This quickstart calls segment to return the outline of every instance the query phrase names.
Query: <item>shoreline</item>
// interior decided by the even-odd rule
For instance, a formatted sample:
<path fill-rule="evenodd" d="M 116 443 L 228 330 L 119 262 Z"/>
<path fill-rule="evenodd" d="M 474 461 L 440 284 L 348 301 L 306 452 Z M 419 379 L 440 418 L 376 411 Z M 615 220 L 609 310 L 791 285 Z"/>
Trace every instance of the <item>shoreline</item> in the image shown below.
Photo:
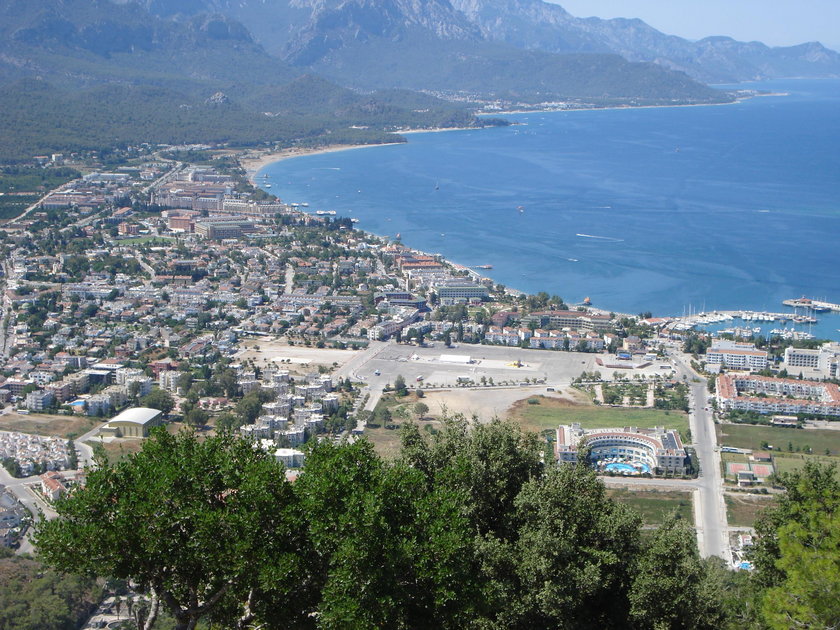
<path fill-rule="evenodd" d="M 770 93 L 766 94 L 751 94 L 737 97 L 733 101 L 713 103 L 694 103 L 674 104 L 610 106 L 600 107 L 543 108 L 495 111 L 483 111 L 476 115 L 485 116 L 493 116 L 546 113 L 568 113 L 582 111 L 614 111 L 652 109 L 726 106 L 735 105 L 755 97 L 764 96 L 787 96 L 787 93 Z"/>
<path fill-rule="evenodd" d="M 240 163 L 245 170 L 247 179 L 252 185 L 259 187 L 255 179 L 258 172 L 270 164 L 294 158 L 363 148 L 393 146 L 406 144 L 406 142 L 395 141 L 391 142 L 364 144 L 344 144 L 326 145 L 319 147 L 292 147 L 276 151 L 271 151 L 252 156 L 239 158 Z M 481 130 L 489 127 L 446 127 L 430 129 L 413 129 L 399 130 L 392 132 L 395 136 L 458 131 Z"/>
<path fill-rule="evenodd" d="M 266 153 L 256 158 L 242 159 L 243 166 L 247 169 L 249 180 L 259 187 L 254 180 L 257 172 L 269 164 L 296 157 L 341 151 L 372 146 L 390 146 L 406 142 L 357 145 L 348 144 L 340 145 L 332 145 L 316 148 L 292 148 L 277 152 Z M 598 107 L 565 109 L 540 109 L 519 111 L 487 112 L 481 115 L 526 114 L 602 110 L 647 109 L 658 109 L 682 107 L 700 107 L 737 104 L 757 96 L 789 96 L 789 92 L 766 92 L 746 95 L 729 102 L 719 103 L 703 103 L 662 105 Z M 468 265 L 458 262 L 459 254 L 455 254 L 454 258 L 434 252 L 440 255 L 444 262 L 455 269 L 466 270 L 475 281 L 485 278 L 496 284 L 495 274 L 486 270 L 474 269 Z M 439 133 L 447 131 L 462 131 L 480 129 L 485 127 L 452 127 L 448 128 L 399 130 L 393 133 L 404 135 L 423 133 Z M 393 235 L 379 234 L 359 226 L 355 228 L 376 239 L 388 242 L 395 242 Z M 657 317 L 679 320 L 683 319 L 677 311 L 664 314 L 658 314 Z M 591 311 L 605 313 L 614 312 L 618 315 L 627 315 L 612 309 L 596 306 Z M 506 285 L 510 293 L 516 295 L 531 295 L 527 292 Z M 408 249 L 422 254 L 428 253 L 402 241 L 398 241 Z M 747 307 L 734 307 L 736 311 L 751 310 Z M 305 213 L 310 214 L 314 213 L 301 209 Z"/>
<path fill-rule="evenodd" d="M 258 172 L 267 166 L 271 164 L 293 158 L 351 150 L 372 147 L 392 146 L 402 144 L 404 142 L 391 142 L 376 144 L 341 144 L 307 148 L 297 147 L 264 153 L 258 156 L 248 157 L 240 157 L 239 161 L 246 173 L 246 177 L 251 184 L 258 188 L 259 186 L 255 179 Z"/>

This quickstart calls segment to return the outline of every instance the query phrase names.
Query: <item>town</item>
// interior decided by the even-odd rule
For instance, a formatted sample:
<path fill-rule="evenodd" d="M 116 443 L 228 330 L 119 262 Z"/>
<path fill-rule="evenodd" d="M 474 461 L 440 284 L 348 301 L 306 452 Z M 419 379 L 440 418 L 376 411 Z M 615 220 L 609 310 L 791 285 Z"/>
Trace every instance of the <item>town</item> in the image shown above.
<path fill-rule="evenodd" d="M 399 425 L 412 420 L 433 431 L 447 413 L 480 420 L 508 416 L 542 436 L 546 457 L 559 463 L 576 461 L 580 444 L 588 444 L 592 462 L 616 496 L 684 509 L 695 524 L 702 554 L 721 556 L 735 568 L 750 568 L 745 556 L 757 512 L 773 498 L 773 471 L 794 469 L 818 454 L 831 460 L 840 454 L 840 444 L 825 423 L 840 416 L 840 345 L 788 338 L 773 347 L 746 332 L 711 336 L 693 329 L 697 320 L 613 313 L 546 294 L 526 295 L 440 257 L 358 230 L 352 220 L 279 200 L 256 188 L 234 154 L 194 146 L 142 152 L 111 171 L 94 168 L 45 195 L 0 230 L 3 292 L 0 337 L 0 455 L 6 468 L 2 541 L 28 551 L 26 505 L 51 514 L 50 503 L 84 481 L 78 468 L 138 451 L 154 426 L 191 427 L 198 432 L 235 431 L 274 454 L 293 480 L 304 463 L 306 441 L 369 438 L 383 455 L 394 453 Z M 66 164 L 64 156 L 43 157 L 45 164 Z"/>

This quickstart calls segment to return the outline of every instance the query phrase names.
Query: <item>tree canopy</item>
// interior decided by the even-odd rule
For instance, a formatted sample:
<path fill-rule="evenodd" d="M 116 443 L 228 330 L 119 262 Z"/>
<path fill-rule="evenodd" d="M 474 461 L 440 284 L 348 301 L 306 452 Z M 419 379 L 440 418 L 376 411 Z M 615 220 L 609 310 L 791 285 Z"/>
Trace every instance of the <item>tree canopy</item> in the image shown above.
<path fill-rule="evenodd" d="M 278 463 L 270 455 L 226 434 L 199 441 L 194 434 L 184 432 L 174 436 L 158 428 L 140 452 L 117 464 L 104 464 L 90 471 L 84 488 L 55 505 L 61 519 L 40 522 L 35 533 L 38 552 L 46 562 L 60 569 L 132 580 L 151 595 L 153 607 L 143 627 L 152 628 L 159 605 L 167 607 L 182 629 L 193 628 L 200 618 L 209 615 L 236 627 L 266 605 L 291 628 L 295 616 L 284 614 L 293 599 L 302 600 L 306 595 L 297 592 L 307 581 L 300 576 L 305 557 L 301 517 L 296 498 Z M 293 608 L 301 610 L 297 600 Z"/>
<path fill-rule="evenodd" d="M 829 627 L 837 620 L 838 490 L 833 471 L 808 465 L 801 473 L 781 477 L 789 492 L 760 523 L 755 578 L 728 571 L 720 560 L 700 559 L 692 526 L 674 516 L 651 535 L 642 535 L 640 515 L 610 497 L 589 465 L 546 466 L 536 437 L 505 421 L 469 425 L 463 418 L 449 418 L 430 436 L 411 423 L 403 424 L 401 452 L 395 460 L 382 460 L 367 440 L 339 444 L 326 440 L 308 445 L 306 465 L 294 485 L 287 482 L 280 464 L 252 443 L 227 434 L 204 438 L 185 432 L 175 436 L 158 429 L 139 453 L 89 472 L 88 485 L 55 505 L 61 518 L 37 526 L 37 546 L 44 560 L 62 570 L 134 580 L 154 603 L 142 627 L 153 628 L 155 610 L 163 606 L 185 630 L 204 618 L 224 628 L 438 628 L 451 629 L 590 628 L 673 629 Z"/>

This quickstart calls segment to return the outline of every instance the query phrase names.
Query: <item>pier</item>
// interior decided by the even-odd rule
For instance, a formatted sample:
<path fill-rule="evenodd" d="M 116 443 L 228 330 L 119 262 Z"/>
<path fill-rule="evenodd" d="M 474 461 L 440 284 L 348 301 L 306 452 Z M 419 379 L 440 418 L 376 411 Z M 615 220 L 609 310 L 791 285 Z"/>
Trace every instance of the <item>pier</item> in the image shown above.
<path fill-rule="evenodd" d="M 784 299 L 783 304 L 794 308 L 805 308 L 817 311 L 829 311 L 840 312 L 840 304 L 832 303 L 803 297 L 801 298 L 785 300 Z"/>

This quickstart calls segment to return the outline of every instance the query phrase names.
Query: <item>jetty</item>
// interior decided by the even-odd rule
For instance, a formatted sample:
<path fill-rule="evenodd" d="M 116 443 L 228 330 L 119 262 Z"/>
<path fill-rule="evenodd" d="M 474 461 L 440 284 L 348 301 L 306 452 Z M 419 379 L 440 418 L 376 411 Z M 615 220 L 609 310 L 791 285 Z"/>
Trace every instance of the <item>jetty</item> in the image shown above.
<path fill-rule="evenodd" d="M 840 304 L 833 303 L 802 297 L 800 298 L 784 300 L 782 304 L 795 308 L 805 308 L 819 312 L 827 312 L 829 311 L 840 312 Z"/>

